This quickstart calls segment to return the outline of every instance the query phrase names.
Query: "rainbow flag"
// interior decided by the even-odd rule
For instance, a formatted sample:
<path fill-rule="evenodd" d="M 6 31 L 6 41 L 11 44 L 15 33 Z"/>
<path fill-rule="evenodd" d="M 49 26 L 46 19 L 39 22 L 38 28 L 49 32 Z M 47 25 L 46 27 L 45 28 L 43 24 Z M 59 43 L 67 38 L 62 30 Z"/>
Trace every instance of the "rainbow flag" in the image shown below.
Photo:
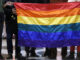
<path fill-rule="evenodd" d="M 20 46 L 38 47 L 59 47 L 72 46 L 76 46 L 80 45 L 80 4 L 79 2 L 76 2 L 72 3 L 56 3 L 52 4 L 54 3 L 47 4 L 31 3 L 14 3 L 14 4 L 16 8 L 17 13 L 18 29 L 18 41 Z"/>

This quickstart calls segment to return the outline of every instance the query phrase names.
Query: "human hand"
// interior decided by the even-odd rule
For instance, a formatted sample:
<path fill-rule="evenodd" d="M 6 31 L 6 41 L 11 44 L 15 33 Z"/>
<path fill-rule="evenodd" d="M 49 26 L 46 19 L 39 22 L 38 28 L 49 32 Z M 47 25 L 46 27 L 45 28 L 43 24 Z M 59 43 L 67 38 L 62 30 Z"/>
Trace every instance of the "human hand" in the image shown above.
<path fill-rule="evenodd" d="M 9 1 L 7 1 L 4 5 L 4 7 L 9 6 L 7 5 L 12 6 L 13 4 L 13 2 Z"/>

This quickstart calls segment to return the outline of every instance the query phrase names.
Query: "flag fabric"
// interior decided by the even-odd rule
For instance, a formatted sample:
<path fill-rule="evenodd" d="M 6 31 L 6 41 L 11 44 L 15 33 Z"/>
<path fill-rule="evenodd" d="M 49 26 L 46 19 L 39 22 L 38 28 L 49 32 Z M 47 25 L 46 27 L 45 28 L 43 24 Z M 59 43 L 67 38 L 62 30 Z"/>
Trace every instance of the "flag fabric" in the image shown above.
<path fill-rule="evenodd" d="M 47 4 L 33 3 L 14 3 L 14 4 L 16 8 L 17 15 L 18 31 L 18 42 L 20 46 L 38 47 L 51 47 L 49 48 L 58 47 L 72 46 L 76 46 L 80 45 L 80 3 L 78 2 L 71 3 L 73 2 L 69 3 L 53 3 L 55 4 L 51 3 Z"/>

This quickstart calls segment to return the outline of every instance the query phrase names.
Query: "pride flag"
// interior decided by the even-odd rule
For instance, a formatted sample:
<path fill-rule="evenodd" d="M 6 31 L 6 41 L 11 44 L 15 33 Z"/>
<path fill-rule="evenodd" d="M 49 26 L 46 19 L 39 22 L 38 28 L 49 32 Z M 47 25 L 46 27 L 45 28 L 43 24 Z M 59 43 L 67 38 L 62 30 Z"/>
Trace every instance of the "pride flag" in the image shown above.
<path fill-rule="evenodd" d="M 75 46 L 80 45 L 80 4 L 79 2 L 76 2 L 72 3 L 55 3 L 47 4 L 31 3 L 14 3 L 14 4 L 16 8 L 17 14 L 18 30 L 18 41 L 20 46 L 38 47 L 58 47 L 71 46 Z"/>

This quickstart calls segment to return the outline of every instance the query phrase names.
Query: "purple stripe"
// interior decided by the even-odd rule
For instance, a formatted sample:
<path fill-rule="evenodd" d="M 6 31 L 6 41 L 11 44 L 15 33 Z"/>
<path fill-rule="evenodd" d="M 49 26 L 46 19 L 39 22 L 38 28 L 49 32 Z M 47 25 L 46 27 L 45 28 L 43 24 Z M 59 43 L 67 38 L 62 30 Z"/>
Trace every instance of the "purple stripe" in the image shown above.
<path fill-rule="evenodd" d="M 19 40 L 19 44 L 20 46 L 24 46 L 37 47 L 58 47 L 71 46 L 80 45 L 80 31 L 74 31 L 64 32 L 50 33 L 43 33 L 30 31 L 26 31 L 20 30 L 19 32 L 18 30 L 18 35 L 19 39 L 17 40 Z"/>

